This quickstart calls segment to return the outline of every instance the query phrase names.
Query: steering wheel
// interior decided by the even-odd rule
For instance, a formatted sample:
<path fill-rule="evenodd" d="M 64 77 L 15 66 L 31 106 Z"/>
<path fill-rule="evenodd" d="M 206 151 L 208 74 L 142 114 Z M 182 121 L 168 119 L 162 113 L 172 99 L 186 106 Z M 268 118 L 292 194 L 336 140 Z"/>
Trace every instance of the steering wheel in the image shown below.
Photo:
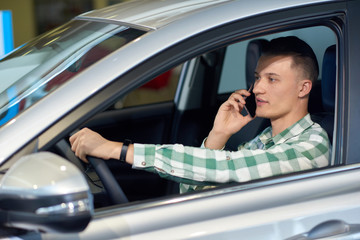
<path fill-rule="evenodd" d="M 114 204 L 118 204 L 127 203 L 128 200 L 121 187 L 118 183 L 110 170 L 104 160 L 91 156 L 87 156 L 88 161 L 93 167 L 96 173 L 99 177 L 103 185 L 110 200 Z M 83 168 L 82 162 L 75 154 L 72 150 L 68 142 L 63 139 L 56 144 L 57 150 L 71 162 L 78 166 L 81 171 L 85 172 L 84 166 Z"/>
<path fill-rule="evenodd" d="M 86 156 L 89 162 L 94 168 L 104 186 L 109 197 L 112 202 L 112 203 L 117 204 L 126 203 L 129 201 L 128 200 L 119 184 L 118 183 L 112 173 L 103 159 L 98 158 L 90 156 Z"/>

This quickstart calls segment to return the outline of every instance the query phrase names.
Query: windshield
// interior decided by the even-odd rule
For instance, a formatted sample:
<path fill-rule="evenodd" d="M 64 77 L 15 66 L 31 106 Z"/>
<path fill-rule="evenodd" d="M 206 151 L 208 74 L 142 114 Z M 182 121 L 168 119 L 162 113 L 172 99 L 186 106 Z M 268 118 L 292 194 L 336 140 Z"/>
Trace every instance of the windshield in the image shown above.
<path fill-rule="evenodd" d="M 0 127 L 26 109 L 55 89 L 69 80 L 74 76 L 107 55 L 139 37 L 146 32 L 143 31 L 113 24 L 74 20 L 35 39 L 19 48 L 0 60 Z"/>

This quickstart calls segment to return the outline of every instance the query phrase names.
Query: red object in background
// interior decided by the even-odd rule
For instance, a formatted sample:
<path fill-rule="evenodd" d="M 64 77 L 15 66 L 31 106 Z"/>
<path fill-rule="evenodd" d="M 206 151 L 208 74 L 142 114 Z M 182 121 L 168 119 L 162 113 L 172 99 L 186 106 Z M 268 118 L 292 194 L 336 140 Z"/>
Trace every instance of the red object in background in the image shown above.
<path fill-rule="evenodd" d="M 79 68 L 74 71 L 67 71 L 69 70 L 64 71 L 49 82 L 46 87 L 46 90 L 49 91 L 53 88 L 62 84 L 68 80 L 75 75 L 79 73 L 86 68 L 99 59 L 102 58 L 110 53 L 110 51 L 104 49 L 98 46 L 96 46 L 88 52 L 83 58 L 79 60 L 78 65 L 79 63 Z M 168 85 L 171 76 L 172 70 L 170 70 L 158 76 L 152 80 L 141 87 L 141 88 L 154 89 L 160 89 Z"/>
<path fill-rule="evenodd" d="M 152 80 L 141 87 L 142 88 L 155 89 L 159 89 L 164 87 L 167 86 L 171 76 L 172 70 L 170 70 L 162 74 L 157 77 L 156 77 Z"/>

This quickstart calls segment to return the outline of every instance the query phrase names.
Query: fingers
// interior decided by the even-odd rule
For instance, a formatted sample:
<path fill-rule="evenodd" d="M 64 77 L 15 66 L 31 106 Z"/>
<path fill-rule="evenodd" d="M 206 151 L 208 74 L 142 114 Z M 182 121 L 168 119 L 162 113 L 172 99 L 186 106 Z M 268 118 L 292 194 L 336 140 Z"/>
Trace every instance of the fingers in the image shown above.
<path fill-rule="evenodd" d="M 251 116 L 249 113 L 245 116 L 244 117 L 244 122 L 246 122 L 246 124 L 254 119 L 256 116 L 252 117 Z"/>
<path fill-rule="evenodd" d="M 228 100 L 228 103 L 234 107 L 237 111 L 241 112 L 242 108 L 243 109 L 246 102 L 246 100 L 245 102 L 246 97 L 250 96 L 250 93 L 247 91 L 243 89 L 239 90 L 238 90 L 231 94 Z"/>
<path fill-rule="evenodd" d="M 71 145 L 71 149 L 75 154 L 76 156 L 85 162 L 88 162 L 87 158 L 86 160 L 86 155 L 87 155 L 85 142 L 86 136 L 91 130 L 87 128 L 85 128 L 72 135 L 69 139 Z"/>

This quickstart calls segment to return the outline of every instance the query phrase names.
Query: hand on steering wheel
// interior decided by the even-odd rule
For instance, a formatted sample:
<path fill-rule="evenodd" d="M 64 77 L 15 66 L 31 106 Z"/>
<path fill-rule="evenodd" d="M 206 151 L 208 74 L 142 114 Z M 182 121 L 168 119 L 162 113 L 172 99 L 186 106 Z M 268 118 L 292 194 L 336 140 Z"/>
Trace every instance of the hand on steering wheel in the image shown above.
<path fill-rule="evenodd" d="M 129 202 L 123 191 L 121 187 L 118 183 L 108 167 L 104 160 L 95 157 L 87 156 L 88 161 L 94 168 L 96 173 L 99 177 L 101 181 L 112 204 L 120 204 Z M 77 165 L 84 173 L 85 171 L 82 162 L 74 153 L 71 149 L 69 144 L 64 138 L 56 144 L 56 146 L 58 151 L 70 161 Z"/>

